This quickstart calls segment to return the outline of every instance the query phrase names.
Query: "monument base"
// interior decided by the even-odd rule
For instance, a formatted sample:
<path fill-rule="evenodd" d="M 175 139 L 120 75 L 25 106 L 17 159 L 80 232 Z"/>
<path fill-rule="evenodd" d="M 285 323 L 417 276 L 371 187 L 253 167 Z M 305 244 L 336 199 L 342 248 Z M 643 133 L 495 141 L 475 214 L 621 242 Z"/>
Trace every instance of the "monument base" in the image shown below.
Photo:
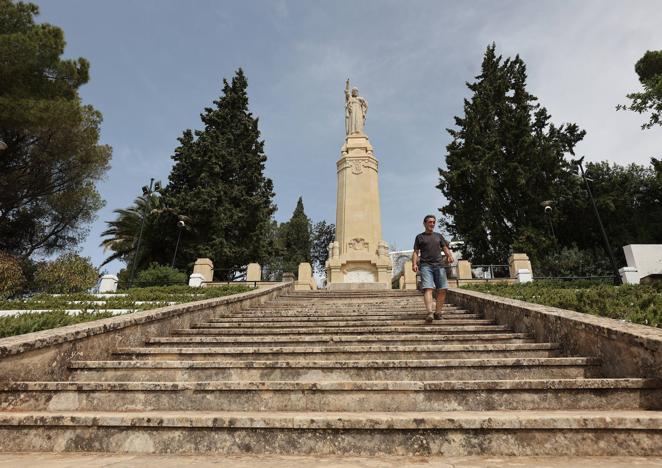
<path fill-rule="evenodd" d="M 352 290 L 391 289 L 392 264 L 386 248 L 382 247 L 377 253 L 371 254 L 367 251 L 354 251 L 331 257 L 326 263 L 327 281 L 327 290 Z"/>

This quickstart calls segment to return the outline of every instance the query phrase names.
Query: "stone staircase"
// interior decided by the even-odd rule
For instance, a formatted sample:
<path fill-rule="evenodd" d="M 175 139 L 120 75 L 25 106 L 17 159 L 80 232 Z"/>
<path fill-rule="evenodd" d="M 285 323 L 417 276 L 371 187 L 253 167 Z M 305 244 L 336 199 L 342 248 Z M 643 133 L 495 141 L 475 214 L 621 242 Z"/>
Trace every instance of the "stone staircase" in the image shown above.
<path fill-rule="evenodd" d="M 601 378 L 599 360 L 590 356 L 566 356 L 557 344 L 534 342 L 529 335 L 516 332 L 449 304 L 442 320 L 425 323 L 421 296 L 416 292 L 386 291 L 378 292 L 291 292 L 253 309 L 221 315 L 166 336 L 145 336 L 144 346 L 114 349 L 104 361 L 71 360 L 69 381 L 0 383 L 0 451 L 78 451 L 167 453 L 221 453 L 454 455 L 662 455 L 662 390 L 659 380 L 634 378 Z"/>

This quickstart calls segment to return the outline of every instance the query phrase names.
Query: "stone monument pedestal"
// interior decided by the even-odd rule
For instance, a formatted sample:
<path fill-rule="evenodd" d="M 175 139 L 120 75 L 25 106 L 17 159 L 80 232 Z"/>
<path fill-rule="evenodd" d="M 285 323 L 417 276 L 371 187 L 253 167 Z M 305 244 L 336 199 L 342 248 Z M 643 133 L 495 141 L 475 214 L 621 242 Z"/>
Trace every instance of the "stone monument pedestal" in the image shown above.
<path fill-rule="evenodd" d="M 327 275 L 327 288 L 331 290 L 364 289 L 390 289 L 392 265 L 388 250 L 388 244 L 381 239 L 381 223 L 378 181 L 378 163 L 373 154 L 373 149 L 367 136 L 361 132 L 347 135 L 337 165 L 337 174 L 338 178 L 336 222 L 336 241 L 329 246 L 330 251 L 329 259 L 326 265 Z"/>

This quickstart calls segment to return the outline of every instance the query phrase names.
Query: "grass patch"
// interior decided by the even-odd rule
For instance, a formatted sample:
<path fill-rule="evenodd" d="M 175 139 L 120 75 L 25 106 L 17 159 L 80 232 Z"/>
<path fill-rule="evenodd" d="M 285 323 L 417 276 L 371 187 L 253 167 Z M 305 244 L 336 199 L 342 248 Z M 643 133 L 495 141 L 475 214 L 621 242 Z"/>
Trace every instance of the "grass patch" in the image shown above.
<path fill-rule="evenodd" d="M 546 281 L 542 280 L 523 284 L 485 284 L 467 285 L 462 288 L 539 304 L 562 308 L 654 327 L 662 327 L 662 284 L 612 286 L 614 285 L 587 281 Z"/>
<path fill-rule="evenodd" d="M 185 285 L 178 285 L 128 289 L 112 295 L 108 298 L 102 299 L 90 294 L 82 293 L 59 295 L 39 294 L 23 300 L 10 300 L 0 301 L 0 310 L 25 310 L 26 312 L 14 316 L 0 317 L 0 338 L 54 328 L 111 317 L 113 313 L 105 310 L 114 309 L 147 310 L 162 307 L 171 303 L 184 303 L 230 295 L 249 291 L 254 288 L 241 285 L 228 285 L 205 288 L 191 288 Z M 70 315 L 64 311 L 68 309 L 80 309 L 84 311 L 75 315 Z M 26 311 L 48 309 L 48 312 L 31 313 Z M 138 302 L 149 302 L 142 305 Z"/>

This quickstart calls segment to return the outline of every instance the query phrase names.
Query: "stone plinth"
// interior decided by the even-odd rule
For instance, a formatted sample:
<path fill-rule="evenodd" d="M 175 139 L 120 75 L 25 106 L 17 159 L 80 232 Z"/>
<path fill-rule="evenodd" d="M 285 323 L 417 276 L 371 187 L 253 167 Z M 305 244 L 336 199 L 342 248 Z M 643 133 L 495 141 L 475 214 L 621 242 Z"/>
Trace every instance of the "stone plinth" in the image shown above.
<path fill-rule="evenodd" d="M 312 275 L 312 268 L 310 263 L 300 263 L 298 269 L 298 276 L 297 281 L 295 281 L 294 287 L 295 291 L 308 291 L 317 289 L 317 285 Z"/>
<path fill-rule="evenodd" d="M 213 282 L 213 263 L 211 259 L 207 258 L 198 258 L 195 263 L 193 269 L 193 274 L 198 274 L 202 275 L 204 282 Z"/>
<path fill-rule="evenodd" d="M 256 263 L 250 263 L 247 267 L 247 276 L 246 280 L 249 282 L 257 281 L 261 281 L 261 268 L 260 264 Z"/>
<path fill-rule="evenodd" d="M 467 260 L 459 260 L 457 263 L 458 280 L 471 280 L 472 278 L 471 263 Z"/>
<path fill-rule="evenodd" d="M 528 255 L 523 253 L 514 253 L 508 258 L 509 264 L 509 269 L 511 278 L 517 278 L 519 271 L 523 269 L 527 270 L 533 277 L 533 272 L 531 264 Z"/>
<path fill-rule="evenodd" d="M 404 264 L 403 271 L 403 276 L 404 280 L 402 289 L 409 290 L 413 290 L 417 289 L 417 284 L 416 273 L 412 269 L 413 264 L 412 261 L 408 261 Z"/>
<path fill-rule="evenodd" d="M 327 280 L 329 289 L 339 289 L 366 288 L 366 286 L 337 286 L 341 284 L 362 285 L 375 283 L 384 286 L 373 286 L 381 288 L 390 288 L 392 265 L 388 252 L 388 245 L 381 239 L 381 222 L 378 180 L 378 163 L 374 156 L 372 147 L 367 136 L 361 133 L 356 133 L 347 136 L 337 163 L 337 181 L 336 241 L 330 246 L 330 255 L 327 264 Z"/>

